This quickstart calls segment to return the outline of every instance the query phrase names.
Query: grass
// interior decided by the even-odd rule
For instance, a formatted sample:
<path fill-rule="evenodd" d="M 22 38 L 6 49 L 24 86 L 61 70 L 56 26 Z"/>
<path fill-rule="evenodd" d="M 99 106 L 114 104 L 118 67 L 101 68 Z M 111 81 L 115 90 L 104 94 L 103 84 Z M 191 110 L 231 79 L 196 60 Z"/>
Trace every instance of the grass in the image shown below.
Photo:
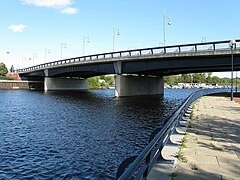
<path fill-rule="evenodd" d="M 183 138 L 181 143 L 180 150 L 184 149 L 182 148 L 187 148 L 186 142 L 187 144 L 187 138 L 189 134 L 186 132 Z"/>
<path fill-rule="evenodd" d="M 187 138 L 189 134 L 186 132 L 183 138 L 181 143 L 179 152 L 175 155 L 173 156 L 175 157 L 180 161 L 184 163 L 187 163 L 187 160 L 182 151 L 184 148 L 187 148 L 186 142 L 187 144 Z"/>
<path fill-rule="evenodd" d="M 175 157 L 180 161 L 184 163 L 187 163 L 187 160 L 183 153 L 180 151 L 173 157 Z"/>
<path fill-rule="evenodd" d="M 173 180 L 175 176 L 176 178 L 177 174 L 178 173 L 174 172 L 168 176 L 172 177 L 171 178 L 171 180 Z"/>

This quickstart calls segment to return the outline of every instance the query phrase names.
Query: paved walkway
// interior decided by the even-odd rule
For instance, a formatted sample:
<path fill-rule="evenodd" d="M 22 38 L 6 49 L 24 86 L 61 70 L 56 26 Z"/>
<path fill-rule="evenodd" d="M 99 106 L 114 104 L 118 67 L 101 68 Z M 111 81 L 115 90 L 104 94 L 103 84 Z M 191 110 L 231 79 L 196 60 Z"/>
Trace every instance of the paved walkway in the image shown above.
<path fill-rule="evenodd" d="M 221 97 L 202 97 L 195 105 L 192 119 L 187 130 L 187 139 L 186 148 L 181 149 L 182 155 L 182 159 L 186 159 L 188 162 L 183 162 L 179 160 L 176 160 L 174 165 L 166 164 L 157 164 L 153 169 L 153 173 L 151 173 L 149 179 L 174 179 L 178 180 L 195 179 L 240 179 L 240 103 L 232 102 L 227 98 Z"/>

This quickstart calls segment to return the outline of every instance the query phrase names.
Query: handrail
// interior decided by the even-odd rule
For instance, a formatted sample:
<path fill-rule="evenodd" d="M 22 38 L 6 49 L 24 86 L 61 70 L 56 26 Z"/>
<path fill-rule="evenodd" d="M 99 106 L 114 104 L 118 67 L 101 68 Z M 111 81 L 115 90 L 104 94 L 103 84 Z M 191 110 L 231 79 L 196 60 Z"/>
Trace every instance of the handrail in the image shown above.
<path fill-rule="evenodd" d="M 119 167 L 122 169 L 117 172 L 116 179 L 120 180 L 137 179 L 146 179 L 149 172 L 156 160 L 160 155 L 161 157 L 161 151 L 175 129 L 181 119 L 187 110 L 187 109 L 194 101 L 200 97 L 211 94 L 229 91 L 229 89 L 206 89 L 202 90 L 199 90 L 191 94 L 174 113 L 161 129 L 150 142 L 147 146 L 142 152 L 142 153 L 137 156 L 130 157 L 125 160 L 123 162 L 125 167 L 122 166 L 122 163 Z M 127 159 L 131 159 L 129 164 L 125 164 L 128 160 Z M 133 162 L 133 158 L 135 159 Z M 123 170 L 126 169 L 125 171 Z"/>
<path fill-rule="evenodd" d="M 55 61 L 37 65 L 30 67 L 22 69 L 15 70 L 16 73 L 29 71 L 41 69 L 47 67 L 51 67 L 56 66 L 60 64 L 69 64 L 78 62 L 91 61 L 97 61 L 103 59 L 115 58 L 124 57 L 131 56 L 129 57 L 138 56 L 151 55 L 162 54 L 175 53 L 188 52 L 197 51 L 195 52 L 204 51 L 215 50 L 226 49 L 226 47 L 224 48 L 219 48 L 215 45 L 223 44 L 221 45 L 227 45 L 229 44 L 229 40 L 225 40 L 227 41 L 218 41 L 210 42 L 196 43 L 177 45 L 166 46 L 154 47 L 150 48 L 136 49 L 120 51 L 104 53 L 97 54 L 85 56 L 77 57 L 66 59 Z M 212 45 L 209 47 L 204 49 L 198 49 L 202 46 L 206 46 L 207 45 Z M 187 51 L 182 49 L 182 48 L 186 47 L 190 47 L 191 49 Z M 235 41 L 239 44 L 240 40 L 240 39 L 239 39 Z M 156 50 L 160 50 L 160 52 L 153 52 Z M 174 49 L 174 51 L 167 52 L 169 51 L 167 50 L 171 50 Z M 238 47 L 236 43 L 235 48 L 237 48 Z M 148 53 L 143 53 L 148 50 Z"/>

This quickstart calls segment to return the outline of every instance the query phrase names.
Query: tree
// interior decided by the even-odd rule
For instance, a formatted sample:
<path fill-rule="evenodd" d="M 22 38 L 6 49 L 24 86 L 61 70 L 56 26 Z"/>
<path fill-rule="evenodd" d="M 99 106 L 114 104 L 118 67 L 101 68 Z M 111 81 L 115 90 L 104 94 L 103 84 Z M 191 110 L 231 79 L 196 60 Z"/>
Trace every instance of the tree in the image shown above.
<path fill-rule="evenodd" d="M 91 89 L 99 89 L 100 85 L 99 78 L 100 80 L 99 76 L 94 77 L 88 78 L 88 88 Z"/>
<path fill-rule="evenodd" d="M 218 84 L 222 81 L 221 80 L 219 77 L 215 76 L 213 76 L 212 79 L 212 83 L 214 84 Z"/>
<path fill-rule="evenodd" d="M 196 83 L 205 83 L 206 81 L 206 77 L 204 73 L 197 73 L 193 74 L 193 82 Z"/>
<path fill-rule="evenodd" d="M 192 81 L 192 75 L 190 74 L 182 74 L 181 77 L 181 82 L 184 83 L 191 83 Z"/>
<path fill-rule="evenodd" d="M 8 69 L 6 68 L 5 64 L 1 62 L 0 65 L 0 75 L 4 75 L 8 73 Z"/>
<path fill-rule="evenodd" d="M 211 78 L 212 72 L 208 72 L 207 75 L 207 76 L 206 80 L 208 84 L 209 84 L 213 83 L 210 81 L 212 81 Z"/>

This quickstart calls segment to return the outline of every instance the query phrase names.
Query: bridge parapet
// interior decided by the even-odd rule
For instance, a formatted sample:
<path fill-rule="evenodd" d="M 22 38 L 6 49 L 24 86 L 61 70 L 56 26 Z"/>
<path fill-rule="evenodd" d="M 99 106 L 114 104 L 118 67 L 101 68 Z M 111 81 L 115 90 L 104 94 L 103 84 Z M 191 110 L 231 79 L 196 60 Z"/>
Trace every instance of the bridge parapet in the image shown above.
<path fill-rule="evenodd" d="M 114 59 L 118 60 L 120 59 L 124 59 L 132 57 L 138 57 L 151 56 L 169 54 L 176 54 L 196 52 L 210 52 L 218 50 L 229 50 L 229 54 L 230 52 L 229 41 L 217 41 L 213 42 L 207 42 L 203 43 L 187 44 L 177 45 L 167 46 L 155 47 L 151 48 L 137 49 L 121 51 L 105 53 L 91 55 L 66 59 L 51 62 L 38 65 L 22 69 L 17 70 L 14 72 L 19 73 L 21 73 L 40 70 L 43 69 L 52 68 L 57 67 L 63 65 L 69 65 L 78 63 L 91 62 L 97 62 L 101 60 L 103 61 L 105 60 Z M 236 41 L 235 49 L 240 47 L 240 39 Z"/>

